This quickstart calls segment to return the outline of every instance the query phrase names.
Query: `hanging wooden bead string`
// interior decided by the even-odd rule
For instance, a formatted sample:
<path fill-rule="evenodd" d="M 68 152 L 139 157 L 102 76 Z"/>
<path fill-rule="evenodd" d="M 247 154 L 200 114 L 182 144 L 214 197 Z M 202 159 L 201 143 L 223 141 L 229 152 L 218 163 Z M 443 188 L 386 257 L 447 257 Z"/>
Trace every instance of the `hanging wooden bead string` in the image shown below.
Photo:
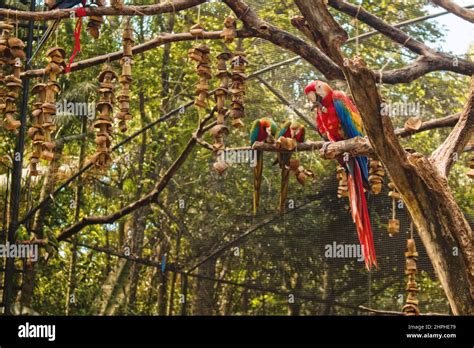
<path fill-rule="evenodd" d="M 385 175 L 385 170 L 383 167 L 381 162 L 377 160 L 371 159 L 370 158 L 369 165 L 369 175 L 368 179 L 369 181 L 371 192 L 374 194 L 378 194 L 381 192 L 383 184 L 383 178 Z"/>
<path fill-rule="evenodd" d="M 209 94 L 209 81 L 212 77 L 209 54 L 210 50 L 208 46 L 204 44 L 201 44 L 196 47 L 189 50 L 188 53 L 188 57 L 198 63 L 196 67 L 196 71 L 199 76 L 199 82 L 196 88 L 197 97 L 194 104 L 198 107 L 203 108 L 207 108 L 207 102 Z"/>
<path fill-rule="evenodd" d="M 217 72 L 216 76 L 220 82 L 219 87 L 216 89 L 215 96 L 217 112 L 217 125 L 212 128 L 210 132 L 214 139 L 213 149 L 216 153 L 221 150 L 224 150 L 225 146 L 224 141 L 224 136 L 228 135 L 229 129 L 224 125 L 227 109 L 225 106 L 226 100 L 229 92 L 228 88 L 229 84 L 230 74 L 227 70 L 227 61 L 233 56 L 229 53 L 222 53 L 217 56 Z"/>
<path fill-rule="evenodd" d="M 119 121 L 119 128 L 121 132 L 125 132 L 127 129 L 126 121 L 131 120 L 133 115 L 130 112 L 130 86 L 132 82 L 132 73 L 133 57 L 132 53 L 133 37 L 133 31 L 130 25 L 130 21 L 127 22 L 123 31 L 122 39 L 123 49 L 123 58 L 121 59 L 122 73 L 119 79 L 121 86 L 121 91 L 118 97 L 120 111 L 116 117 Z"/>
<path fill-rule="evenodd" d="M 94 39 L 98 39 L 100 35 L 100 31 L 101 27 L 104 22 L 104 20 L 102 16 L 90 16 L 89 19 L 87 26 L 87 29 L 90 34 Z M 105 0 L 95 0 L 95 2 L 98 7 L 102 7 L 105 6 Z"/>
<path fill-rule="evenodd" d="M 42 149 L 41 158 L 49 162 L 53 159 L 55 146 L 54 141 L 54 133 L 56 129 L 54 122 L 54 118 L 56 114 L 56 97 L 59 92 L 60 94 L 60 87 L 57 81 L 58 76 L 66 68 L 65 57 L 65 51 L 59 47 L 53 47 L 46 52 L 46 55 L 48 63 L 45 69 L 45 72 L 48 76 L 48 81 L 46 86 L 44 102 L 42 106 L 42 127 L 44 138 L 42 145 Z"/>
<path fill-rule="evenodd" d="M 227 43 L 232 43 L 236 36 L 237 35 L 236 30 L 236 21 L 234 17 L 230 15 L 225 18 L 224 23 L 224 28 L 221 33 L 220 36 L 224 38 L 224 42 Z"/>
<path fill-rule="evenodd" d="M 8 91 L 6 84 L 4 73 L 4 70 L 6 67 L 10 58 L 10 50 L 8 46 L 8 40 L 11 30 L 13 30 L 13 25 L 3 21 L 0 21 L 0 114 L 3 119 L 6 107 L 6 99 Z"/>
<path fill-rule="evenodd" d="M 17 111 L 16 102 L 22 88 L 22 81 L 20 77 L 22 69 L 22 61 L 26 58 L 24 50 L 25 45 L 22 40 L 11 35 L 14 28 L 13 24 L 6 22 L 1 22 L 0 28 L 2 32 L 0 42 L 0 54 L 2 57 L 2 78 L 3 76 L 3 71 L 7 69 L 11 74 L 4 77 L 3 92 L 4 108 L 3 108 L 5 116 L 4 121 L 4 128 L 10 131 L 15 131 L 21 126 L 21 122 L 15 118 L 17 115 Z"/>
<path fill-rule="evenodd" d="M 30 159 L 30 176 L 37 176 L 39 173 L 37 167 L 42 154 L 43 144 L 45 139 L 44 135 L 43 126 L 44 121 L 43 118 L 42 107 L 45 102 L 46 98 L 46 89 L 47 85 L 43 83 L 39 83 L 33 87 L 32 94 L 37 97 L 33 103 L 31 119 L 31 126 L 28 131 L 28 135 L 32 142 L 32 153 Z"/>
<path fill-rule="evenodd" d="M 407 241 L 407 251 L 405 252 L 406 262 L 405 273 L 408 277 L 407 288 L 406 286 L 407 294 L 406 303 L 401 310 L 408 316 L 415 316 L 420 314 L 419 307 L 418 309 L 419 301 L 417 298 L 417 294 L 419 290 L 416 280 L 417 268 L 417 262 L 419 254 L 416 249 L 415 241 L 413 237 L 413 228 L 414 230 L 413 222 L 411 222 L 410 229 L 410 237 Z"/>
<path fill-rule="evenodd" d="M 338 182 L 338 187 L 337 194 L 338 198 L 347 197 L 348 197 L 348 190 L 347 175 L 345 169 L 341 165 L 337 164 L 336 175 Z"/>
<path fill-rule="evenodd" d="M 124 4 L 123 0 L 111 0 L 111 6 L 115 8 L 119 9 L 123 8 Z"/>
<path fill-rule="evenodd" d="M 231 53 L 224 52 L 217 56 L 217 72 L 216 76 L 220 82 L 219 86 L 216 90 L 215 95 L 217 110 L 218 111 L 217 118 L 217 124 L 224 124 L 224 120 L 227 110 L 225 106 L 226 101 L 229 93 L 229 83 L 231 75 L 227 69 L 227 63 L 232 57 Z"/>
<path fill-rule="evenodd" d="M 190 34 L 193 36 L 197 38 L 202 38 L 205 31 L 204 27 L 201 25 L 200 20 L 200 15 L 201 7 L 199 6 L 197 6 L 198 16 L 197 24 L 193 25 L 190 29 Z"/>
<path fill-rule="evenodd" d="M 395 185 L 391 182 L 387 185 L 391 190 L 388 195 L 392 198 L 392 218 L 389 220 L 387 229 L 389 234 L 391 237 L 399 233 L 400 227 L 400 222 L 396 217 L 396 211 L 397 201 L 401 199 L 401 195 L 396 191 Z"/>
<path fill-rule="evenodd" d="M 294 173 L 299 184 L 303 186 L 305 185 L 309 177 L 310 178 L 314 179 L 314 173 L 310 170 L 306 169 L 301 165 L 299 160 L 297 159 L 290 159 L 290 162 L 289 167 L 290 171 Z"/>
<path fill-rule="evenodd" d="M 96 109 L 98 113 L 94 126 L 97 130 L 95 141 L 96 145 L 96 152 L 92 159 L 97 169 L 103 169 L 107 167 L 111 160 L 110 153 L 110 149 L 113 132 L 112 133 L 113 111 L 113 106 L 115 102 L 114 90 L 117 77 L 116 73 L 112 69 L 110 65 L 106 63 L 98 77 L 100 98 L 96 106 Z"/>
<path fill-rule="evenodd" d="M 246 66 L 249 64 L 245 57 L 245 53 L 241 51 L 235 51 L 234 56 L 231 61 L 232 69 L 232 83 L 230 91 L 232 94 L 231 115 L 232 117 L 232 126 L 235 128 L 240 128 L 245 126 L 241 119 L 244 117 L 244 108 L 245 86 L 245 81 L 247 77 L 245 74 Z"/>

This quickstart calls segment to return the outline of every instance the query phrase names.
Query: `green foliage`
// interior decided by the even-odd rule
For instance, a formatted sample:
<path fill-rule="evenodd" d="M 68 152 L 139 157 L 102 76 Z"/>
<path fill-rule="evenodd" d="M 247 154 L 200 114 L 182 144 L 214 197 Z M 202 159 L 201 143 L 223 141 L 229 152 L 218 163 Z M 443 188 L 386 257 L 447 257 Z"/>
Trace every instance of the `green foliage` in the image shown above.
<path fill-rule="evenodd" d="M 356 309 L 345 306 L 370 305 L 381 309 L 400 310 L 399 295 L 404 294 L 403 257 L 405 234 L 389 239 L 383 229 L 390 215 L 390 202 L 385 193 L 372 199 L 371 208 L 382 270 L 369 279 L 362 262 L 324 258 L 324 246 L 335 240 L 341 243 L 358 243 L 346 201 L 336 197 L 335 163 L 320 159 L 317 153 L 300 153 L 293 156 L 315 173 L 316 181 L 302 187 L 291 177 L 289 197 L 298 206 L 313 197 L 314 202 L 282 219 L 278 219 L 257 230 L 238 245 L 239 256 L 230 248 L 215 259 L 215 270 L 207 273 L 200 267 L 199 274 L 254 286 L 249 288 L 212 281 L 213 314 L 283 315 L 299 310 L 299 314 L 360 314 Z M 280 180 L 278 166 L 272 167 L 273 155 L 266 152 L 260 216 L 251 217 L 252 170 L 248 166 L 234 165 L 220 177 L 212 170 L 213 154 L 198 145 L 158 199 L 168 211 L 154 205 L 148 210 L 143 209 L 112 224 L 89 226 L 74 239 L 81 244 L 109 248 L 124 254 L 123 246 L 131 246 L 137 228 L 143 227 L 143 247 L 134 254 L 159 264 L 166 253 L 167 264 L 186 271 L 208 254 L 239 236 L 252 226 L 276 212 Z M 81 179 L 83 196 L 78 217 L 110 215 L 149 192 L 183 150 L 204 113 L 188 107 L 185 112 L 157 125 L 113 153 L 114 164 L 105 172 L 87 172 Z M 134 57 L 131 109 L 134 117 L 126 134 L 115 134 L 114 144 L 153 121 L 194 98 L 198 77 L 193 63 L 187 59 L 187 51 L 196 43 L 190 41 L 165 45 Z M 65 313 L 73 250 L 69 243 L 58 243 L 55 236 L 75 222 L 75 196 L 78 188 L 77 181 L 57 196 L 45 213 L 43 233 L 50 243 L 48 260 L 39 263 L 32 307 L 41 314 L 60 315 Z M 407 84 L 380 87 L 386 103 L 419 102 L 423 120 L 438 118 L 460 111 L 466 99 L 469 78 L 437 71 Z M 75 303 L 70 306 L 70 315 L 98 314 L 104 281 L 117 264 L 117 257 L 79 246 L 77 251 Z M 135 303 L 121 305 L 119 312 L 125 314 L 155 314 L 172 304 L 176 315 L 181 312 L 184 278 L 179 274 L 171 294 L 172 272 L 162 274 L 160 267 L 141 266 Z M 224 142 L 231 147 L 248 146 L 248 129 L 253 119 L 270 116 L 280 123 L 295 114 L 258 81 L 247 81 L 245 130 L 232 130 Z M 305 62 L 300 60 L 263 74 L 263 78 L 282 93 L 294 106 L 312 118 L 302 89 L 308 82 L 322 75 Z M 344 46 L 344 53 L 351 57 L 359 53 L 373 69 L 396 69 L 414 60 L 412 54 L 380 34 L 358 44 L 352 42 Z M 250 62 L 249 73 L 290 58 L 292 54 L 261 39 L 250 38 L 227 44 L 217 40 L 208 43 L 213 57 L 222 51 L 244 49 Z M 180 14 L 131 18 L 137 45 L 165 32 L 186 32 L 198 19 L 198 9 L 191 9 Z M 99 65 L 60 77 L 61 99 L 93 102 L 97 97 Z M 124 17 L 106 19 L 98 41 L 82 33 L 82 50 L 75 60 L 82 60 L 121 49 L 120 36 Z M 276 1 L 250 0 L 250 4 L 263 19 L 296 35 L 301 35 L 290 25 L 290 18 L 298 13 L 296 6 L 289 0 Z M 474 192 L 466 174 L 469 155 L 464 153 L 454 167 L 450 177 L 450 184 L 458 203 L 471 219 L 474 214 L 472 204 Z M 363 4 L 366 8 L 390 23 L 394 23 L 427 14 L 425 9 L 398 2 L 382 0 Z M 422 311 L 447 312 L 447 302 L 429 263 L 425 262 L 426 271 L 420 276 Z M 65 143 L 56 185 L 66 177 L 68 167 L 77 169 L 81 145 L 83 141 L 87 159 L 95 152 L 93 136 Z M 403 146 L 415 148 L 428 156 L 443 140 L 450 130 L 441 129 L 417 134 L 403 141 Z M 201 5 L 199 20 L 207 30 L 219 30 L 229 10 L 221 2 L 212 2 Z M 411 36 L 431 44 L 443 42 L 443 29 L 432 22 L 423 22 L 403 29 Z M 73 20 L 66 20 L 53 40 L 70 54 L 73 46 Z M 195 302 L 206 283 L 190 276 L 186 311 L 198 314 Z M 44 183 L 43 178 L 32 183 L 30 195 L 24 191 L 21 215 L 38 202 Z M 371 28 L 333 11 L 351 37 L 368 32 Z M 62 121 L 60 137 L 80 134 L 82 119 L 71 115 Z M 0 155 L 13 153 L 14 135 L 2 133 Z M 392 117 L 395 126 L 402 127 L 407 117 Z M 307 139 L 318 140 L 318 135 L 307 127 Z M 34 68 L 44 67 L 45 59 L 36 59 Z M 145 98 L 144 113 L 140 114 L 140 94 Z M 293 306 L 289 305 L 288 294 L 294 294 L 297 300 Z M 399 212 L 404 217 L 403 228 L 408 226 L 406 212 Z M 26 159 L 31 153 L 31 144 L 27 142 Z M 23 230 L 18 233 L 21 240 L 28 237 Z M 111 62 L 117 73 L 120 68 L 118 62 Z M 89 120 L 86 132 L 95 131 Z M 338 82 L 337 87 L 347 91 L 345 84 Z M 128 238 L 128 226 L 131 222 L 131 238 Z M 210 143 L 213 139 L 207 134 L 204 139 Z M 0 177 L 6 173 L 0 165 Z M 177 256 L 178 239 L 181 251 Z M 151 0 L 139 3 L 156 3 Z"/>

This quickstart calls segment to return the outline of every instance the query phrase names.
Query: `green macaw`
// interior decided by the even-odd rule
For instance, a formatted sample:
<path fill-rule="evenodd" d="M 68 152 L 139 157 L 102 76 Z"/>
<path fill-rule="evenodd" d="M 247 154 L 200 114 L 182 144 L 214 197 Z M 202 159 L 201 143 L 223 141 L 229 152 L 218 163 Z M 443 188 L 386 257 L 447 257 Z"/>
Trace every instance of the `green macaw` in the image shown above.
<path fill-rule="evenodd" d="M 281 185 L 280 194 L 279 211 L 282 215 L 285 210 L 285 203 L 287 198 L 289 182 L 290 172 L 290 168 L 289 168 L 291 156 L 293 154 L 286 152 L 282 152 L 277 154 L 277 158 L 274 164 L 278 163 L 281 169 Z M 287 120 L 282 126 L 279 132 L 277 140 L 281 137 L 290 138 L 294 139 L 299 143 L 303 143 L 305 138 L 305 126 L 295 121 Z"/>
<path fill-rule="evenodd" d="M 261 118 L 253 122 L 251 131 L 250 136 L 250 142 L 251 146 L 256 142 L 274 142 L 274 138 L 277 132 L 277 125 L 272 119 L 268 118 Z M 263 151 L 257 151 L 257 161 L 256 165 L 254 169 L 254 175 L 253 208 L 253 214 L 256 215 L 258 209 L 260 193 L 260 189 L 262 180 L 263 170 Z"/>

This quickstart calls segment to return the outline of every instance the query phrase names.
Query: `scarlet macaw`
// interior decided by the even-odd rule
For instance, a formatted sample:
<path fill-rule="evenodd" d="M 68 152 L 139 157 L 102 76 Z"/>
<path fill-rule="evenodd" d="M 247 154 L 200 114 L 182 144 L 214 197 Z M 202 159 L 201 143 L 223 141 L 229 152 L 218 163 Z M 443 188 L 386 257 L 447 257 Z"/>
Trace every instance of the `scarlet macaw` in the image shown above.
<path fill-rule="evenodd" d="M 281 178 L 280 201 L 279 210 L 281 214 L 283 213 L 287 196 L 289 183 L 290 171 L 289 167 L 291 156 L 292 154 L 287 152 L 277 153 L 277 159 L 275 163 L 279 163 L 281 170 Z M 291 121 L 289 120 L 284 123 L 278 135 L 278 139 L 282 137 L 295 139 L 298 143 L 304 142 L 305 136 L 305 127 L 301 124 L 295 121 Z"/>
<path fill-rule="evenodd" d="M 364 136 L 364 132 L 361 117 L 356 107 L 348 97 L 342 91 L 335 91 L 327 84 L 321 81 L 317 80 L 312 82 L 305 88 L 304 92 L 312 103 L 316 104 L 317 108 L 316 122 L 319 131 L 323 138 L 332 142 L 353 138 L 357 136 Z M 373 237 L 364 190 L 364 186 L 368 188 L 368 158 L 364 156 L 358 156 L 354 158 L 351 158 L 343 164 L 348 175 L 348 187 L 350 204 L 352 216 L 355 223 L 362 248 L 367 269 L 370 270 L 373 265 L 377 266 Z"/>
<path fill-rule="evenodd" d="M 272 143 L 277 132 L 277 125 L 272 119 L 268 118 L 262 118 L 253 122 L 251 131 L 250 136 L 250 142 L 251 146 L 256 142 L 268 142 Z M 257 163 L 254 169 L 254 181 L 253 204 L 253 214 L 256 215 L 257 213 L 259 203 L 260 189 L 262 180 L 263 168 L 263 151 L 257 151 Z"/>

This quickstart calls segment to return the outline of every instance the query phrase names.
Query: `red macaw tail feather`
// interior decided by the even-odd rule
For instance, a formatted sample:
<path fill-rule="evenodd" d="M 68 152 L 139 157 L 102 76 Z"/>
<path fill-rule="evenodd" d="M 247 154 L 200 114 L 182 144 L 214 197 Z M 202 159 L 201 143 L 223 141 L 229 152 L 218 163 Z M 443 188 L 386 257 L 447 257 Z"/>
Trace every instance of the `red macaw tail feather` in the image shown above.
<path fill-rule="evenodd" d="M 378 268 L 373 240 L 373 235 L 371 227 L 365 195 L 363 188 L 363 180 L 358 162 L 351 158 L 347 164 L 348 172 L 348 188 L 349 198 L 352 216 L 357 229 L 358 234 L 364 257 L 366 268 L 370 271 L 373 265 L 374 265 Z"/>

